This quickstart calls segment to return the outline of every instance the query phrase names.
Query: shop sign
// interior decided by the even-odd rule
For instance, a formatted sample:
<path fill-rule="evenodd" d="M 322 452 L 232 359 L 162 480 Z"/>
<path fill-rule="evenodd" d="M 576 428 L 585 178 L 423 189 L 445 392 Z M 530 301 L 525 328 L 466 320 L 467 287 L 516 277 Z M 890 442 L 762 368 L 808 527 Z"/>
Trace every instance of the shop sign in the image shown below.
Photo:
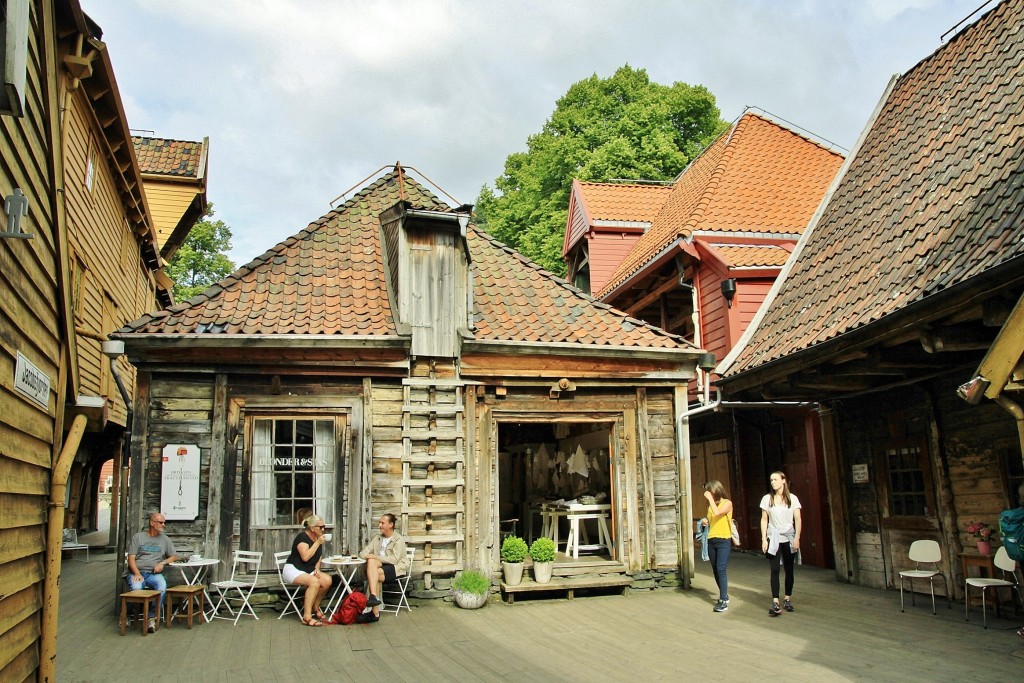
<path fill-rule="evenodd" d="M 200 471 L 200 450 L 197 444 L 168 444 L 162 451 L 162 462 L 161 511 L 168 520 L 183 520 L 194 521 L 199 515 Z"/>

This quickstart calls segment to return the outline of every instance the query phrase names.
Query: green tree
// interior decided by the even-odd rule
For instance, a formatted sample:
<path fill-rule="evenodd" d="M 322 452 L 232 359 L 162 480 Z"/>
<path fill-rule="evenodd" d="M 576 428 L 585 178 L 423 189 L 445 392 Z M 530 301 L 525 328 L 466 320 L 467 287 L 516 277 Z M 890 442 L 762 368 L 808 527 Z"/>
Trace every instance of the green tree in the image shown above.
<path fill-rule="evenodd" d="M 168 264 L 166 270 L 168 275 L 174 282 L 174 297 L 177 302 L 185 301 L 197 295 L 235 270 L 235 265 L 225 254 L 231 247 L 231 229 L 220 220 L 212 220 L 214 210 L 211 202 L 203 219 L 195 224 L 185 241 Z"/>
<path fill-rule="evenodd" d="M 725 129 L 714 95 L 704 87 L 677 82 L 668 87 L 650 81 L 645 69 L 633 69 L 627 64 L 604 80 L 595 75 L 572 85 L 564 96 L 557 101 L 555 111 L 539 133 L 529 137 L 526 152 L 512 153 L 506 160 L 503 174 L 495 180 L 493 189 L 485 184 L 476 202 L 477 223 L 495 237 L 558 275 L 566 272 L 561 252 L 572 180 L 603 181 L 620 178 L 652 180 L 672 180 L 700 150 Z"/>

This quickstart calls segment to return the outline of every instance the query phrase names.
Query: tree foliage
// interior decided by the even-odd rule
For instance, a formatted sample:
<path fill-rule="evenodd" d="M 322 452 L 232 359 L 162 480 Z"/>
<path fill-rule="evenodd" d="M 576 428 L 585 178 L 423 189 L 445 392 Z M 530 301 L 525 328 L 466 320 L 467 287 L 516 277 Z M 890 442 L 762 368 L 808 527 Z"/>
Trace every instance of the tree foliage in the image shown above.
<path fill-rule="evenodd" d="M 494 188 L 484 185 L 477 200 L 477 220 L 491 235 L 557 274 L 566 272 L 561 253 L 572 179 L 600 182 L 620 178 L 652 180 L 672 180 L 698 152 L 725 128 L 712 93 L 702 86 L 693 86 L 680 82 L 667 86 L 651 82 L 645 69 L 633 69 L 627 64 L 604 80 L 595 75 L 574 84 L 557 102 L 555 110 L 540 132 L 529 137 L 526 152 L 512 153 L 506 160 L 503 174 L 495 180 Z"/>
<path fill-rule="evenodd" d="M 231 247 L 232 234 L 229 227 L 220 220 L 212 220 L 214 210 L 211 202 L 203 219 L 194 226 L 183 244 L 178 250 L 166 267 L 167 274 L 174 282 L 174 297 L 177 302 L 185 301 L 199 294 L 234 271 L 236 266 L 225 254 Z"/>

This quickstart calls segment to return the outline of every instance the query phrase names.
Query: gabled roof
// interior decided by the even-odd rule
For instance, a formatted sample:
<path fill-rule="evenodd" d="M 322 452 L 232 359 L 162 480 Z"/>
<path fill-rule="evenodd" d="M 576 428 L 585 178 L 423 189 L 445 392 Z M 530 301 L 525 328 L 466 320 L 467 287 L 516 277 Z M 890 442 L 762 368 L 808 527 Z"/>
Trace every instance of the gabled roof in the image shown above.
<path fill-rule="evenodd" d="M 703 245 L 722 261 L 721 262 L 731 268 L 782 268 L 792 251 L 776 244 L 737 244 L 729 243 L 721 244 L 708 242 Z"/>
<path fill-rule="evenodd" d="M 636 221 L 651 222 L 657 215 L 672 190 L 669 185 L 600 183 L 573 181 L 578 187 L 584 210 L 591 221 Z"/>
<path fill-rule="evenodd" d="M 864 329 L 864 334 L 908 308 L 920 312 L 932 297 L 967 286 L 987 273 L 1005 271 L 1007 279 L 1024 275 L 1024 16 L 1024 0 L 1006 0 L 894 82 L 821 215 L 802 238 L 792 259 L 744 338 L 719 369 L 733 376 Z"/>
<path fill-rule="evenodd" d="M 191 141 L 131 136 L 141 173 L 198 179 L 204 176 L 206 169 L 207 140 L 199 141 Z"/>
<path fill-rule="evenodd" d="M 357 338 L 399 338 L 382 261 L 379 214 L 402 199 L 424 209 L 450 211 L 434 195 L 406 176 L 402 176 L 403 193 L 396 173 L 391 171 L 291 238 L 285 240 L 194 299 L 136 320 L 119 331 L 119 336 L 127 334 L 229 338 L 233 335 L 312 335 Z M 473 265 L 474 341 L 489 341 L 692 350 L 690 343 L 600 303 L 471 226 L 466 235 Z"/>
<path fill-rule="evenodd" d="M 769 237 L 799 235 L 814 213 L 827 187 L 844 160 L 841 155 L 761 115 L 748 111 L 683 171 L 651 227 L 619 266 L 598 297 L 602 298 L 641 270 L 672 244 L 699 231 L 730 233 L 759 233 Z"/>

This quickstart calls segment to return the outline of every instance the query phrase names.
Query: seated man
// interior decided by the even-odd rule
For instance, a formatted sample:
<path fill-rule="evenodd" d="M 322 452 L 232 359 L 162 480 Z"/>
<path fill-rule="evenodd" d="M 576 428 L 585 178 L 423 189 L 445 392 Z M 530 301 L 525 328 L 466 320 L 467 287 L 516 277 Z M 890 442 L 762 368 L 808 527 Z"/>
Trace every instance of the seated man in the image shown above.
<path fill-rule="evenodd" d="M 125 578 L 132 590 L 148 589 L 161 591 L 158 604 L 150 608 L 148 631 L 154 633 L 156 616 L 162 613 L 167 584 L 163 571 L 166 566 L 177 559 L 173 542 L 164 534 L 165 516 L 159 512 L 152 512 L 148 518 L 148 529 L 135 534 L 129 543 Z"/>
<path fill-rule="evenodd" d="M 372 607 L 372 621 L 379 619 L 380 587 L 383 583 L 394 581 L 400 576 L 404 576 L 410 568 L 404 539 L 395 531 L 396 517 L 392 514 L 388 513 L 381 516 L 379 523 L 380 535 L 374 537 L 360 553 L 360 557 L 367 560 L 366 573 L 369 593 L 367 605 Z"/>

